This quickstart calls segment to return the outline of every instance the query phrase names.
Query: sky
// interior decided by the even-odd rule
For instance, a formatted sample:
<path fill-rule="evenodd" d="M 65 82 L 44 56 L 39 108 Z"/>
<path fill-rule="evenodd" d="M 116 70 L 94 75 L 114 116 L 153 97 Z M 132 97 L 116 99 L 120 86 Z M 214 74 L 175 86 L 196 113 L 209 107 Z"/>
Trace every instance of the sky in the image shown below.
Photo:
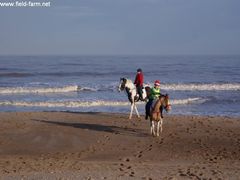
<path fill-rule="evenodd" d="M 53 0 L 37 1 L 33 0 L 30 2 L 50 2 L 50 7 L 0 7 L 0 55 L 235 55 L 240 53 L 240 0 Z M 7 2 L 17 2 L 12 0 L 0 0 L 0 3 Z"/>

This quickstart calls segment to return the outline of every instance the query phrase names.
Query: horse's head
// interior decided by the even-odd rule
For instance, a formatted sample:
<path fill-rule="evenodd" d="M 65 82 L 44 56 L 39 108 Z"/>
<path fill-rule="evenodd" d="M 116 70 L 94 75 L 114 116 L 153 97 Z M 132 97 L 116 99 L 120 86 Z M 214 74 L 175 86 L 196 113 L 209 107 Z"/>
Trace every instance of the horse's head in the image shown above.
<path fill-rule="evenodd" d="M 164 95 L 163 94 L 163 99 L 162 103 L 163 101 L 163 106 L 166 111 L 169 112 L 171 109 L 171 104 L 170 103 L 168 94 Z"/>
<path fill-rule="evenodd" d="M 120 78 L 120 84 L 119 82 L 118 90 L 119 92 L 124 90 L 126 86 L 127 79 L 125 78 Z"/>

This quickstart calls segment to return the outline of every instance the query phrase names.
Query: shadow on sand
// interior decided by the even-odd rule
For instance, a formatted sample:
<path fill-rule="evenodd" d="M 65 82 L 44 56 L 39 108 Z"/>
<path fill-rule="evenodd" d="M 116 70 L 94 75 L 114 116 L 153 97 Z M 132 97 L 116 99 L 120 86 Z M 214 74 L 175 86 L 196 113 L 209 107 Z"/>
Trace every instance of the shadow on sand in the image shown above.
<path fill-rule="evenodd" d="M 59 113 L 63 113 L 78 114 L 82 114 L 85 115 L 83 114 L 90 115 L 94 115 L 101 114 L 105 114 L 101 112 L 93 112 L 89 111 L 85 112 L 71 111 L 42 111 L 45 112 L 49 113 L 50 112 L 57 113 L 61 112 Z"/>
<path fill-rule="evenodd" d="M 39 122 L 43 123 L 47 123 L 62 126 L 71 127 L 75 128 L 86 129 L 96 131 L 112 133 L 116 134 L 125 135 L 131 135 L 133 136 L 144 137 L 149 135 L 145 133 L 140 130 L 126 127 L 110 126 L 97 124 L 81 123 L 70 123 L 59 121 L 53 121 L 37 119 L 32 119 L 30 120 Z"/>

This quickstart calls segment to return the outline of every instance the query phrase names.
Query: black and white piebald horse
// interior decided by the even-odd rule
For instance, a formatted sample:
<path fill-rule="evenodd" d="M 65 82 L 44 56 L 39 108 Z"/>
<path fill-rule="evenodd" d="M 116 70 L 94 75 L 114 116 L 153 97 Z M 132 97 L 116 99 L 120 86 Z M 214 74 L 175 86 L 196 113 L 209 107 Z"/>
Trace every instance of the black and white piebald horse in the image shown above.
<path fill-rule="evenodd" d="M 137 101 L 139 101 L 139 96 L 137 92 L 137 90 L 135 86 L 131 80 L 129 79 L 124 78 L 120 78 L 120 82 L 118 88 L 119 92 L 125 90 L 127 94 L 129 100 L 131 104 L 131 108 L 129 118 L 130 120 L 132 117 L 133 109 L 135 109 L 136 113 L 139 119 L 140 117 L 136 104 Z M 142 92 L 143 99 L 146 99 L 147 95 L 147 92 L 151 89 L 149 88 L 151 87 L 147 86 L 142 89 L 143 94 Z"/>

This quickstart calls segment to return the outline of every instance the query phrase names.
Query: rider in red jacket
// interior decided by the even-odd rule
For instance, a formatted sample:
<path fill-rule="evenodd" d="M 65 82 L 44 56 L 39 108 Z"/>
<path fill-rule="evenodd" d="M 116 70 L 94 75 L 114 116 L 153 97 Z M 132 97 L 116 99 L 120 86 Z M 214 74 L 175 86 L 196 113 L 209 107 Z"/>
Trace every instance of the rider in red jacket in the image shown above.
<path fill-rule="evenodd" d="M 144 77 L 141 69 L 139 69 L 141 68 L 137 69 L 137 72 L 134 83 L 136 87 L 137 91 L 137 93 L 139 94 L 139 98 L 142 102 L 143 100 L 142 92 L 143 93 L 142 91 L 144 78 Z"/>

